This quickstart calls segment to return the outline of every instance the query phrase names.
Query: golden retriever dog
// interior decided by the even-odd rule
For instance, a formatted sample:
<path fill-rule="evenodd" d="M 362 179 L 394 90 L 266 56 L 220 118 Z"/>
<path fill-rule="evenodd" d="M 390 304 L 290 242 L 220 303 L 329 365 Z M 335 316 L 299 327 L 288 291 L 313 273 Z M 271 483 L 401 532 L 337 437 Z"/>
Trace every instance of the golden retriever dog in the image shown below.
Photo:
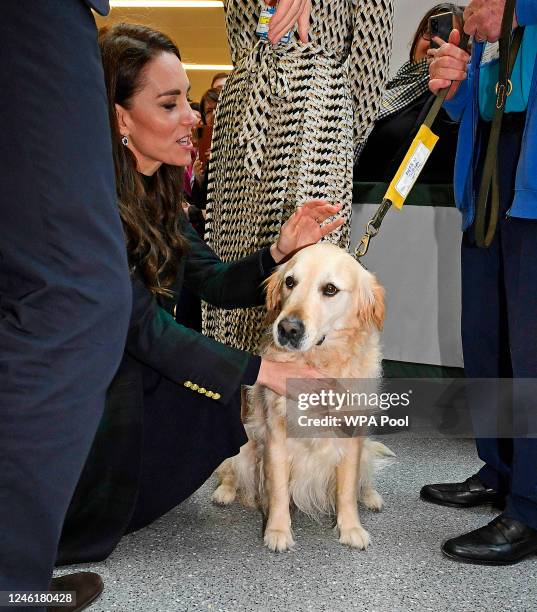
<path fill-rule="evenodd" d="M 372 487 L 370 479 L 375 458 L 394 456 L 385 445 L 359 437 L 288 438 L 286 434 L 286 400 L 265 387 L 256 385 L 248 391 L 248 400 L 243 416 L 249 439 L 238 455 L 225 461 L 217 470 L 220 483 L 213 495 L 213 502 L 229 505 L 237 496 L 247 506 L 259 507 L 266 517 L 264 544 L 273 551 L 284 551 L 294 546 L 291 524 L 290 504 L 313 517 L 335 513 L 339 542 L 363 550 L 370 542 L 369 533 L 361 526 L 358 510 L 358 500 L 367 507 L 380 512 L 383 506 L 383 499 Z M 379 378 L 381 374 L 381 355 L 378 336 L 384 320 L 384 292 L 373 275 L 364 269 L 351 255 L 330 243 L 321 243 L 301 250 L 274 272 L 267 282 L 267 307 L 273 322 L 270 338 L 261 353 L 270 360 L 303 362 L 316 368 L 327 378 Z"/>

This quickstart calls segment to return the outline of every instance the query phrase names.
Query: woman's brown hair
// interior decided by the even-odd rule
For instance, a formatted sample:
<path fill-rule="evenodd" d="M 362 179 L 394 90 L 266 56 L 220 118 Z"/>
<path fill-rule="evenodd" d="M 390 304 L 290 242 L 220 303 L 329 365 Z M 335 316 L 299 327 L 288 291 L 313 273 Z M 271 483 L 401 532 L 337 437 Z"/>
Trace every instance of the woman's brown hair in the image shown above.
<path fill-rule="evenodd" d="M 206 123 L 207 104 L 212 101 L 217 105 L 219 100 L 221 89 L 219 88 L 209 88 L 203 95 L 200 101 L 200 112 L 202 116 L 202 120 L 205 125 Z"/>
<path fill-rule="evenodd" d="M 117 192 L 120 213 L 126 238 L 128 255 L 132 264 L 137 266 L 147 287 L 155 294 L 169 295 L 177 275 L 180 257 L 186 252 L 188 245 L 181 232 L 184 215 L 182 207 L 183 168 L 162 164 L 148 188 L 137 170 L 136 157 L 122 142 L 116 116 L 115 103 L 130 109 L 132 98 L 144 85 L 144 69 L 151 61 L 162 53 L 172 53 L 181 60 L 179 50 L 169 37 L 162 33 L 141 25 L 121 23 L 99 31 L 99 40 L 107 91 Z"/>
<path fill-rule="evenodd" d="M 455 23 L 460 25 L 461 30 L 463 26 L 463 16 L 464 8 L 452 3 L 440 3 L 430 9 L 422 18 L 414 35 L 410 51 L 410 62 L 414 62 L 414 56 L 419 40 L 424 34 L 428 32 L 429 26 L 429 21 L 430 17 L 447 12 L 453 12 Z"/>

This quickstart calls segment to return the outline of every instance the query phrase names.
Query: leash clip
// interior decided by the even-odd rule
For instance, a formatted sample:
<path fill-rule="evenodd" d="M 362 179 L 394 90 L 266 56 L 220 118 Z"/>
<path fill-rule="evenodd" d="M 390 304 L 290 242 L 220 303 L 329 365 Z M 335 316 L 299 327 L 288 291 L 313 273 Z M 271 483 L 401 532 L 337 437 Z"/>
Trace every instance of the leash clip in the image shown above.
<path fill-rule="evenodd" d="M 369 233 L 365 233 L 357 246 L 355 252 L 355 258 L 361 258 L 366 254 L 368 250 L 371 237 Z"/>
<path fill-rule="evenodd" d="M 367 253 L 369 246 L 370 240 L 378 234 L 379 230 L 371 219 L 366 226 L 366 231 L 356 248 L 355 254 L 357 258 L 361 258 Z"/>
<path fill-rule="evenodd" d="M 497 95 L 496 105 L 497 109 L 503 108 L 505 103 L 505 98 L 510 96 L 513 88 L 512 82 L 509 78 L 506 84 L 501 83 L 497 82 L 495 91 Z"/>

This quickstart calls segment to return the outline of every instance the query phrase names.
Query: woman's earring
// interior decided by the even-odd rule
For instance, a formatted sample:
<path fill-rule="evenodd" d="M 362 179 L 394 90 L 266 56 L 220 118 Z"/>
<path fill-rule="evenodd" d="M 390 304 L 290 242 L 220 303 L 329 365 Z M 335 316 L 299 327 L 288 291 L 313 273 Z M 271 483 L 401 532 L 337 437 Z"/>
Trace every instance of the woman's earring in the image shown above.
<path fill-rule="evenodd" d="M 123 136 L 121 140 L 121 141 L 124 146 L 128 146 L 129 142 L 128 136 Z"/>

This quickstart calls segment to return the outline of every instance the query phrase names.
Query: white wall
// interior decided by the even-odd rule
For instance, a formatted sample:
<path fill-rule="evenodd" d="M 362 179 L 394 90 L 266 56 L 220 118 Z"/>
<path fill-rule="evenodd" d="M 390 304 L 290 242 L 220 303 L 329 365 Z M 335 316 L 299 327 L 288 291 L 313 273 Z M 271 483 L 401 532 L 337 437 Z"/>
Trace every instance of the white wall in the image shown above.
<path fill-rule="evenodd" d="M 426 12 L 442 0 L 395 0 L 394 36 L 393 47 L 393 51 L 391 63 L 391 74 L 393 75 L 402 64 L 407 61 L 410 49 L 411 40 L 416 29 L 421 19 Z M 465 0 L 460 0 L 459 4 L 462 5 L 466 4 Z"/>

